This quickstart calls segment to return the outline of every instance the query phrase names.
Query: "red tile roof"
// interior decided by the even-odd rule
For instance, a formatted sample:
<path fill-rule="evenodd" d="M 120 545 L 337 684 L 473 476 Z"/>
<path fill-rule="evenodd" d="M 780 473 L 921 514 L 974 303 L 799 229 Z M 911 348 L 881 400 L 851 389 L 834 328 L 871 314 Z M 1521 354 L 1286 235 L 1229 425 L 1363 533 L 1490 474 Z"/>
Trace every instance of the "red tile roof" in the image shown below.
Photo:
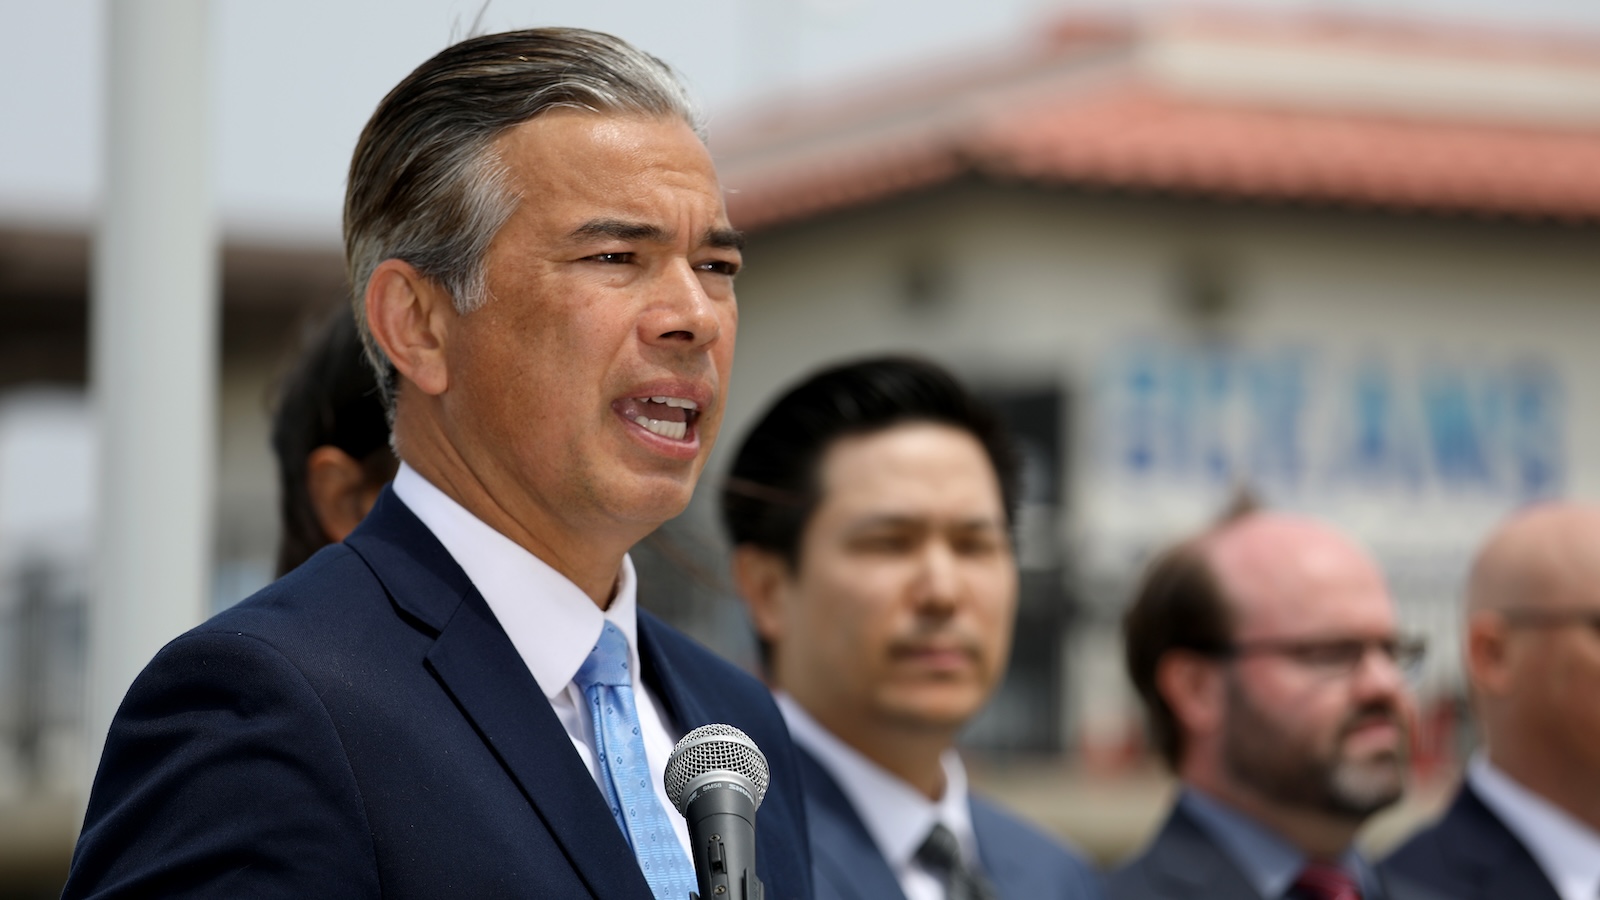
<path fill-rule="evenodd" d="M 1452 213 L 1580 220 L 1600 219 L 1600 132 L 1542 130 L 1474 124 L 1226 106 L 1166 96 L 1157 91 L 1134 87 L 1111 91 L 1093 100 L 997 121 L 971 140 L 968 155 L 981 171 L 1001 177 L 1239 198 Z"/>
<path fill-rule="evenodd" d="M 935 93 L 910 91 L 878 102 L 875 121 L 859 102 L 854 111 L 797 113 L 779 130 L 747 130 L 745 147 L 724 156 L 730 215 L 737 226 L 754 230 L 866 204 L 971 175 L 1004 181 L 1264 202 L 1309 204 L 1442 214 L 1585 222 L 1600 222 L 1600 128 L 1511 124 L 1312 108 L 1273 107 L 1234 100 L 1180 95 L 1126 66 L 1102 65 L 1087 77 L 1042 81 L 1039 72 L 1047 63 L 1035 58 L 1016 62 L 1012 88 L 990 70 L 976 102 L 972 92 L 941 85 Z"/>

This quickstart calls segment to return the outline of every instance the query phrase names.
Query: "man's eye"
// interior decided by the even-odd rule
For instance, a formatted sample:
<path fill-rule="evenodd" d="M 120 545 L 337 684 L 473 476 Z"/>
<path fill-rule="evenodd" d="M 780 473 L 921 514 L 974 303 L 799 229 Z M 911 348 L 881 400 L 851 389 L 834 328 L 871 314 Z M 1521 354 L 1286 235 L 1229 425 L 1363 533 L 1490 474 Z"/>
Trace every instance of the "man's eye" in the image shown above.
<path fill-rule="evenodd" d="M 859 552 L 883 554 L 895 554 L 907 552 L 915 546 L 915 539 L 909 535 L 887 534 L 879 535 L 863 535 L 851 542 L 852 547 Z"/>
<path fill-rule="evenodd" d="M 710 260 L 697 264 L 696 268 L 702 271 L 711 272 L 731 277 L 737 274 L 741 267 L 740 263 L 732 260 Z"/>
<path fill-rule="evenodd" d="M 960 535 L 952 538 L 951 545 L 955 552 L 964 556 L 987 556 L 997 552 L 1003 547 L 1002 543 L 995 535 L 985 534 Z"/>
<path fill-rule="evenodd" d="M 1297 654 L 1303 662 L 1313 665 L 1326 666 L 1344 666 L 1359 661 L 1365 653 L 1366 645 L 1361 642 L 1330 642 L 1326 643 L 1308 644 L 1297 648 Z"/>
<path fill-rule="evenodd" d="M 610 264 L 626 264 L 634 261 L 635 255 L 631 252 L 613 252 L 593 255 L 586 258 L 593 261 Z"/>

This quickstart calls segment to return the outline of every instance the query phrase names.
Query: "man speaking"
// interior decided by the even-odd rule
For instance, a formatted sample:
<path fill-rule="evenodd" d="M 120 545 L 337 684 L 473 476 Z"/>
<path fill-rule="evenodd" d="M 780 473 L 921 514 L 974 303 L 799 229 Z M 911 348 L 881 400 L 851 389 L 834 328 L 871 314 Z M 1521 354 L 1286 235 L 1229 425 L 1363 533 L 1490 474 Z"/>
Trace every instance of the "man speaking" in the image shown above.
<path fill-rule="evenodd" d="M 629 547 L 685 507 L 721 423 L 737 320 L 732 280 L 740 264 L 740 235 L 728 226 L 717 178 L 683 89 L 663 63 L 608 35 L 552 28 L 479 37 L 452 46 L 418 68 L 383 100 L 359 140 L 350 171 L 345 217 L 346 254 L 358 321 L 392 414 L 400 471 L 359 530 L 270 587 L 166 646 L 135 682 L 111 726 L 65 896 L 440 897 L 684 898 L 695 885 L 684 822 L 665 801 L 660 776 L 676 736 L 704 723 L 724 722 L 746 731 L 765 752 L 773 773 L 758 829 L 759 874 L 771 898 L 810 898 L 804 821 L 792 748 L 765 688 L 638 609 Z"/>

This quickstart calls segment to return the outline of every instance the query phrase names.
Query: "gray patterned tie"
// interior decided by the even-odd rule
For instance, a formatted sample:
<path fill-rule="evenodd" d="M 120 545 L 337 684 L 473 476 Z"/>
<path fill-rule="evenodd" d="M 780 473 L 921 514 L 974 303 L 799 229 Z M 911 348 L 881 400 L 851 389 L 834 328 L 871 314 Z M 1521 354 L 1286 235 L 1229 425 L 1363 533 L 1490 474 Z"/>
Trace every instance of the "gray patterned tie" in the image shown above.
<path fill-rule="evenodd" d="M 980 872 L 968 867 L 963 861 L 957 837 L 944 824 L 936 824 L 916 853 L 915 859 L 938 878 L 944 886 L 946 900 L 998 900 L 995 889 Z"/>

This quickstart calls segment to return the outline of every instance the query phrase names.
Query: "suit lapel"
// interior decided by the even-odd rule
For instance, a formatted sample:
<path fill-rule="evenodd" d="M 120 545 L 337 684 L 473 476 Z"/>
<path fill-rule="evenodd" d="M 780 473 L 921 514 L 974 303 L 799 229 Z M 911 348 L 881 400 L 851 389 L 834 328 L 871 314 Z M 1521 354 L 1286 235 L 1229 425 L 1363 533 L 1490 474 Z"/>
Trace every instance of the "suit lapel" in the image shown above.
<path fill-rule="evenodd" d="M 978 846 L 979 856 L 985 873 L 1001 898 L 1019 898 L 1044 896 L 1052 886 L 1034 883 L 1028 876 L 1038 868 L 1021 855 L 1020 848 L 994 838 L 998 826 L 997 813 L 984 804 L 969 797 L 968 806 Z"/>
<path fill-rule="evenodd" d="M 1171 816 L 1149 852 L 1155 878 L 1164 888 L 1163 895 L 1175 898 L 1205 897 L 1209 900 L 1262 900 L 1259 894 L 1238 869 L 1189 817 L 1180 807 L 1175 807 Z"/>
<path fill-rule="evenodd" d="M 1489 898 L 1515 897 L 1519 900 L 1561 900 L 1545 874 L 1531 859 L 1514 861 L 1510 864 L 1486 873 L 1482 897 Z"/>
<path fill-rule="evenodd" d="M 697 727 L 711 723 L 710 715 L 691 687 L 690 677 L 693 673 L 692 668 L 676 665 L 665 649 L 665 644 L 658 636 L 659 630 L 667 627 L 653 616 L 641 609 L 637 615 L 642 682 L 651 689 L 664 707 L 662 711 L 673 725 L 685 734 Z"/>
<path fill-rule="evenodd" d="M 384 584 L 400 614 L 438 632 L 424 663 L 517 784 L 595 897 L 651 897 L 648 885 L 637 866 L 615 864 L 618 858 L 632 858 L 631 850 L 547 699 L 481 596 L 435 538 L 387 488 L 365 524 L 348 541 Z"/>
<path fill-rule="evenodd" d="M 1380 886 L 1381 894 L 1371 900 L 1460 900 L 1460 898 L 1446 898 L 1430 887 L 1422 885 L 1379 868 L 1374 870 Z M 1508 895 L 1489 893 L 1486 897 L 1520 896 L 1519 892 Z"/>
<path fill-rule="evenodd" d="M 1464 784 L 1448 814 L 1448 838 L 1444 845 L 1451 855 L 1453 863 L 1464 871 L 1475 872 L 1485 898 L 1516 897 L 1520 900 L 1560 900 L 1545 874 L 1521 842 L 1483 802 L 1469 784 Z"/>
<path fill-rule="evenodd" d="M 818 900 L 905 900 L 900 884 L 859 816 L 834 780 L 809 752 L 797 745 L 796 754 L 804 786 Z"/>

